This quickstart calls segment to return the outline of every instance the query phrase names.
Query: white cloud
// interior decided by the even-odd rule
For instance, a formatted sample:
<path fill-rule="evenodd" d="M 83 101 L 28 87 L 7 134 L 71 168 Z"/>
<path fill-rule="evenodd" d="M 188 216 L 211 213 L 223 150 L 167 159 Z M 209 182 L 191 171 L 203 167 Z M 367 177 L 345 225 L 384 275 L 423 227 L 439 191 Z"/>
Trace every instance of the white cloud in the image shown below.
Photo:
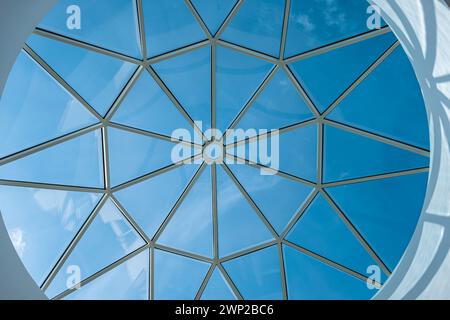
<path fill-rule="evenodd" d="M 22 258 L 25 251 L 26 245 L 26 243 L 24 239 L 24 234 L 22 230 L 18 228 L 17 228 L 10 231 L 9 234 L 11 240 L 15 249 L 20 257 Z"/>
<path fill-rule="evenodd" d="M 296 19 L 296 23 L 298 23 L 305 31 L 309 32 L 313 31 L 316 27 L 311 21 L 308 15 L 300 14 Z"/>

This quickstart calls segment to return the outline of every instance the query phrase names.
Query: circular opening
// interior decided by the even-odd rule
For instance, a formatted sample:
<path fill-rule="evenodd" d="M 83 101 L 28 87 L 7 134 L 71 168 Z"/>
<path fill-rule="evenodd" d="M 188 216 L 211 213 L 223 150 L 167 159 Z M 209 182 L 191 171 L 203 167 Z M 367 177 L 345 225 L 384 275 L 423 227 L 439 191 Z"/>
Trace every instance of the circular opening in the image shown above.
<path fill-rule="evenodd" d="M 49 297 L 78 299 L 107 298 L 148 299 L 287 299 L 363 299 L 372 297 L 394 269 L 409 242 L 421 210 L 427 180 L 429 149 L 427 122 L 421 94 L 408 61 L 389 29 L 360 1 L 337 1 L 333 4 L 296 0 L 288 8 L 285 1 L 134 1 L 94 2 L 81 1 L 60 1 L 29 38 L 12 71 L 0 103 L 0 158 L 0 208 L 12 241 L 29 272 Z M 207 141 L 209 128 L 220 130 L 224 141 Z"/>

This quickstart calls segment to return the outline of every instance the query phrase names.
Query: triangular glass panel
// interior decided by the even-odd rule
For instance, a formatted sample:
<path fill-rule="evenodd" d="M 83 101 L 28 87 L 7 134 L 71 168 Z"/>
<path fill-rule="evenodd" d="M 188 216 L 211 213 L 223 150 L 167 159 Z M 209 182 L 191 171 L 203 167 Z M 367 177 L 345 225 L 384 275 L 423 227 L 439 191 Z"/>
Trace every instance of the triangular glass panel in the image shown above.
<path fill-rule="evenodd" d="M 228 165 L 234 174 L 261 210 L 277 232 L 278 234 L 282 233 L 295 214 L 314 189 L 301 183 L 297 182 L 275 175 L 270 175 L 263 171 L 246 165 L 237 164 L 235 165 Z"/>
<path fill-rule="evenodd" d="M 404 176 L 336 187 L 327 189 L 328 192 L 361 234 L 391 271 L 394 269 L 402 256 L 415 230 L 423 206 L 427 183 L 428 173 Z"/>
<path fill-rule="evenodd" d="M 155 300 L 193 300 L 195 297 L 205 277 L 210 266 L 208 263 L 159 250 L 155 250 L 154 255 L 154 282 Z"/>
<path fill-rule="evenodd" d="M 197 165 L 184 165 L 168 172 L 158 175 L 143 182 L 127 188 L 115 193 L 115 196 L 127 211 L 146 233 L 149 238 L 153 238 L 156 232 L 161 225 L 192 178 L 199 166 Z"/>
<path fill-rule="evenodd" d="M 221 38 L 239 45 L 277 57 L 279 56 L 285 4 L 285 0 L 245 0 L 236 15 L 225 30 Z"/>
<path fill-rule="evenodd" d="M 0 102 L 0 135 L 2 139 L 0 146 L 0 158 L 31 147 L 96 123 L 97 119 L 34 61 L 25 52 L 21 52 L 10 74 Z"/>
<path fill-rule="evenodd" d="M 57 41 L 35 35 L 28 39 L 28 45 L 75 90 L 101 115 L 105 115 L 130 79 L 137 68 L 134 64 L 116 59 L 99 53 Z"/>
<path fill-rule="evenodd" d="M 269 63 L 224 47 L 218 46 L 217 49 L 216 75 L 217 91 L 217 128 L 223 132 L 225 131 L 244 106 L 250 99 L 264 80 L 273 66 Z"/>
<path fill-rule="evenodd" d="M 324 174 L 326 182 L 350 179 L 412 169 L 428 167 L 430 158 L 368 138 L 329 126 L 325 126 Z"/>
<path fill-rule="evenodd" d="M 101 133 L 98 129 L 97 131 L 92 132 L 32 154 L 4 165 L 0 167 L 0 179 L 37 182 L 42 183 L 67 185 L 89 187 L 103 188 L 103 175 L 102 152 Z"/>
<path fill-rule="evenodd" d="M 78 284 L 78 283 L 143 246 L 145 243 L 139 235 L 133 228 L 114 204 L 111 200 L 107 200 L 85 233 L 67 259 L 46 291 L 46 295 L 51 298 Z"/>
<path fill-rule="evenodd" d="M 137 58 L 141 58 L 140 47 L 138 21 L 135 0 L 119 0 L 113 2 L 109 0 L 98 0 L 94 1 L 86 0 L 60 0 L 40 23 L 37 27 L 62 35 L 98 46 L 130 56 Z"/>
<path fill-rule="evenodd" d="M 217 196 L 218 218 L 219 252 L 222 257 L 273 240 L 272 235 L 257 213 L 228 175 L 222 168 L 217 167 Z"/>
<path fill-rule="evenodd" d="M 20 258 L 30 274 L 37 284 L 41 285 L 61 255 L 99 201 L 101 194 L 97 194 L 40 189 L 0 186 L 0 212 L 12 242 Z"/>
<path fill-rule="evenodd" d="M 65 298 L 65 300 L 148 300 L 149 276 L 149 269 L 150 265 L 149 258 L 149 251 L 147 250 L 121 264 L 105 274 L 83 286 Z"/>
<path fill-rule="evenodd" d="M 152 66 L 194 121 L 202 121 L 203 130 L 209 129 L 211 125 L 211 48 L 208 46 L 175 57 L 158 63 Z"/>
<path fill-rule="evenodd" d="M 367 13 L 369 5 L 366 1 L 352 0 L 336 0 L 330 1 L 318 0 L 292 0 L 289 21 L 285 56 L 288 57 L 298 54 L 366 32 L 371 31 L 368 26 L 371 16 Z M 380 18 L 378 26 L 374 24 L 373 28 L 380 28 L 386 24 Z"/>
<path fill-rule="evenodd" d="M 369 289 L 366 282 L 325 264 L 290 247 L 286 246 L 283 249 L 284 255 L 288 294 L 289 299 L 296 300 L 367 300 L 373 297 L 379 291 L 376 289 Z"/>
<path fill-rule="evenodd" d="M 277 247 L 273 246 L 223 263 L 224 267 L 245 300 L 279 300 L 283 299 L 281 282 L 282 278 L 280 270 L 280 260 Z"/>
<path fill-rule="evenodd" d="M 287 236 L 288 240 L 306 249 L 353 270 L 364 275 L 370 266 L 377 265 L 374 261 L 334 210 L 321 195 L 318 195 Z"/>
<path fill-rule="evenodd" d="M 213 234 L 212 195 L 211 172 L 210 167 L 207 167 L 200 176 L 179 207 L 163 232 L 157 242 L 163 245 L 207 257 L 213 257 Z"/>
<path fill-rule="evenodd" d="M 403 49 L 399 47 L 383 62 L 357 87 L 352 91 L 327 118 L 390 138 L 427 149 L 429 148 L 429 136 L 428 119 L 421 90 L 413 69 Z"/>
<path fill-rule="evenodd" d="M 290 67 L 298 80 L 311 98 L 320 112 L 324 111 L 371 65 L 397 40 L 391 31 L 390 33 L 379 36 L 318 55 L 298 61 L 290 65 Z"/>
<path fill-rule="evenodd" d="M 308 125 L 308 126 L 293 130 L 280 134 L 274 134 L 270 136 L 261 136 L 256 140 L 250 140 L 250 142 L 237 144 L 233 146 L 229 145 L 227 148 L 227 153 L 242 159 L 246 159 L 253 163 L 258 163 L 274 170 L 279 170 L 310 181 L 316 181 L 317 177 L 317 141 L 318 129 L 316 125 Z M 230 141 L 237 140 L 229 136 Z"/>
<path fill-rule="evenodd" d="M 172 152 L 177 145 L 173 142 L 140 134 L 132 133 L 122 130 L 112 128 L 108 130 L 109 136 L 109 154 L 111 177 L 111 184 L 114 186 L 124 183 L 172 164 Z M 190 148 L 193 154 L 195 152 L 194 148 Z M 187 158 L 192 155 L 186 155 Z"/>
<path fill-rule="evenodd" d="M 236 300 L 236 299 L 228 284 L 226 282 L 223 276 L 217 267 L 210 278 L 201 298 L 203 300 Z"/>
<path fill-rule="evenodd" d="M 236 127 L 242 129 L 263 129 L 270 130 L 283 128 L 313 118 L 313 115 L 305 102 L 295 88 L 293 84 L 284 71 L 278 70 L 267 86 L 250 107 Z"/>
<path fill-rule="evenodd" d="M 144 71 L 134 86 L 121 104 L 120 107 L 112 119 L 112 121 L 118 123 L 156 133 L 171 136 L 176 129 L 185 129 L 191 131 L 193 130 L 191 126 L 173 104 L 165 93 L 148 73 Z"/>
<path fill-rule="evenodd" d="M 201 41 L 207 37 L 183 0 L 153 0 L 151 1 L 143 1 L 143 10 L 145 18 L 145 29 L 147 44 L 148 56 L 152 57 Z"/>
<path fill-rule="evenodd" d="M 224 21 L 231 11 L 237 2 L 237 0 L 193 0 L 191 1 L 205 23 L 209 30 L 212 35 L 215 35 Z"/>

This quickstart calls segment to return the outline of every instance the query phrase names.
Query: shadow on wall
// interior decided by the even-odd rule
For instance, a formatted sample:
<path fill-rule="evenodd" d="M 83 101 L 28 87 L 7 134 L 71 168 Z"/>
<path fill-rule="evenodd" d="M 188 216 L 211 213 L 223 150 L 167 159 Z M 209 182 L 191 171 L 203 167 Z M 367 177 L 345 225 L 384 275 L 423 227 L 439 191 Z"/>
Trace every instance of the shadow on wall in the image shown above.
<path fill-rule="evenodd" d="M 430 174 L 428 190 L 423 212 L 414 236 L 407 251 L 395 273 L 376 298 L 381 299 L 391 298 L 398 299 L 437 298 L 450 298 L 450 281 L 443 270 L 450 268 L 450 151 L 449 145 L 450 133 L 450 58 L 450 35 L 437 31 L 438 26 L 446 30 L 450 21 L 450 11 L 445 2 L 450 3 L 450 0 L 416 0 L 410 8 L 418 7 L 415 14 L 416 19 L 412 19 L 413 15 L 395 1 L 375 0 L 369 0 L 380 6 L 383 16 L 396 34 L 409 57 L 418 76 L 425 100 L 429 119 L 432 154 Z"/>

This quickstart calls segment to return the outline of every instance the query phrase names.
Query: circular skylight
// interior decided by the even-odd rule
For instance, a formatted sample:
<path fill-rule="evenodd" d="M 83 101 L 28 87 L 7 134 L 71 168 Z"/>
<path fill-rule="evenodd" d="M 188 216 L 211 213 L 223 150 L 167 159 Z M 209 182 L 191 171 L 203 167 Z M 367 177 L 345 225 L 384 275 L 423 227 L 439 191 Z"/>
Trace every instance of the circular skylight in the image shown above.
<path fill-rule="evenodd" d="M 418 83 L 407 58 L 394 35 L 368 3 L 359 0 L 60 0 L 34 31 L 18 57 L 0 101 L 0 210 L 12 242 L 30 274 L 50 299 L 371 299 L 398 264 L 413 234 L 423 203 L 429 167 L 429 139 L 426 113 Z"/>

